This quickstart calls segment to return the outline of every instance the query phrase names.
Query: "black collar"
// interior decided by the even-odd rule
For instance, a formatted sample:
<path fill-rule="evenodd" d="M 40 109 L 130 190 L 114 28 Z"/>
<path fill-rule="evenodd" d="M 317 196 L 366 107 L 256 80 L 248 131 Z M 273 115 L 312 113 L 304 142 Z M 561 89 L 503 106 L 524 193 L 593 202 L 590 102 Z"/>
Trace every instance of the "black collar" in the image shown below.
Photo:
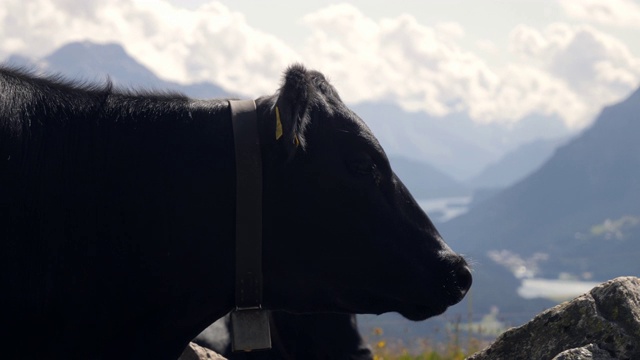
<path fill-rule="evenodd" d="M 236 167 L 236 287 L 235 298 L 236 306 L 231 315 L 233 351 L 250 351 L 256 349 L 270 348 L 271 344 L 267 311 L 262 309 L 262 291 L 263 287 L 262 270 L 262 161 L 256 107 L 254 100 L 229 100 L 234 136 Z"/>

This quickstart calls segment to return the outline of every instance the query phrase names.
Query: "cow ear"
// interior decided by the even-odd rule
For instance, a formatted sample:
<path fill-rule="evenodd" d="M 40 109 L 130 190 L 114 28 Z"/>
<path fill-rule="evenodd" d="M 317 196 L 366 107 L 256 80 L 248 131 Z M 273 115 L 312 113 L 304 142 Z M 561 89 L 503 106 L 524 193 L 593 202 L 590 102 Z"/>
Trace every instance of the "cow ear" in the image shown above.
<path fill-rule="evenodd" d="M 308 71 L 301 65 L 297 64 L 289 67 L 284 75 L 283 83 L 278 93 L 274 114 L 276 118 L 276 124 L 275 137 L 278 143 L 281 143 L 290 159 L 298 149 L 304 149 L 306 145 L 305 136 L 305 130 L 310 121 L 310 106 L 314 92 L 313 83 Z"/>

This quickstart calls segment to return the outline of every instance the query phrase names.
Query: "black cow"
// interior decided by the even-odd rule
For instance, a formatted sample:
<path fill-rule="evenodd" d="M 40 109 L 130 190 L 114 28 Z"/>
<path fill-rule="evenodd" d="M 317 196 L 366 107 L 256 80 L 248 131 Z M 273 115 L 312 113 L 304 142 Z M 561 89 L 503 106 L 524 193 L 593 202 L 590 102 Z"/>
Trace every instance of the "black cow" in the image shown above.
<path fill-rule="evenodd" d="M 38 78 L 24 72 L 0 67 L 0 290 L 3 302 L 0 324 L 3 358 L 21 358 L 16 352 L 28 348 L 30 357 L 48 359 L 176 359 L 191 339 L 234 307 L 235 157 L 229 106 L 226 100 L 197 101 L 177 94 L 117 91 L 110 85 L 78 85 L 54 78 Z M 296 64 L 286 71 L 282 87 L 275 95 L 257 98 L 263 169 L 263 242 L 264 308 L 297 312 L 381 313 L 395 311 L 412 320 L 422 320 L 438 314 L 461 300 L 472 283 L 467 263 L 444 243 L 431 222 L 393 172 L 380 145 L 365 124 L 345 106 L 334 89 L 321 74 Z M 276 105 L 281 115 L 283 134 L 276 142 Z"/>
<path fill-rule="evenodd" d="M 221 318 L 198 335 L 193 341 L 199 345 L 213 350 L 231 360 L 293 360 L 297 359 L 316 360 L 373 360 L 373 355 L 370 349 L 360 335 L 358 331 L 355 315 L 345 314 L 294 314 L 277 311 L 271 313 L 270 323 L 273 346 L 271 350 L 250 352 L 232 352 L 229 333 L 229 315 Z"/>

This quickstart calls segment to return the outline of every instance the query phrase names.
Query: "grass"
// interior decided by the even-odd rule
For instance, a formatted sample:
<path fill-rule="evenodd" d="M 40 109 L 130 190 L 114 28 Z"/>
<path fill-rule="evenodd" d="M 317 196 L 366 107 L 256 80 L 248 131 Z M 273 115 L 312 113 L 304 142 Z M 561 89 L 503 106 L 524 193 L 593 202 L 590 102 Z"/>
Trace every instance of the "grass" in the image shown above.
<path fill-rule="evenodd" d="M 420 339 L 415 339 L 410 345 L 401 340 L 385 338 L 383 328 L 374 328 L 371 335 L 367 338 L 374 354 L 374 360 L 462 360 L 475 353 L 487 346 L 496 334 L 485 334 L 476 331 L 479 329 L 464 323 L 463 325 L 459 319 L 451 323 L 447 330 L 446 340 L 442 340 L 434 342 L 424 338 Z"/>

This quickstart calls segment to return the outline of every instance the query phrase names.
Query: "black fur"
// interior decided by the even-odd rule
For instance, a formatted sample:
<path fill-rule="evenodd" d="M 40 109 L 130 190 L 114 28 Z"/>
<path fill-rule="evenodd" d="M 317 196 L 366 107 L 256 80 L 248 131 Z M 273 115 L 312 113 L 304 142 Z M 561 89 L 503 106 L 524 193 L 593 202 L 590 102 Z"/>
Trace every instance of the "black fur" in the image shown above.
<path fill-rule="evenodd" d="M 194 342 L 201 346 L 211 349 L 230 360 L 292 360 L 296 359 L 315 360 L 373 360 L 373 355 L 371 350 L 360 335 L 358 331 L 355 315 L 347 314 L 292 314 L 284 312 L 271 312 L 270 317 L 270 322 L 272 342 L 272 349 L 264 351 L 246 352 L 233 352 L 231 348 L 229 316 L 218 320 L 195 338 Z"/>
<path fill-rule="evenodd" d="M 283 131 L 282 141 L 288 154 L 293 155 L 299 145 L 303 150 L 306 145 L 306 139 L 304 135 L 305 130 L 310 121 L 310 105 L 316 101 L 315 97 L 319 96 L 314 90 L 312 80 L 305 69 L 300 65 L 294 65 L 288 69 L 284 77 L 284 81 L 278 93 L 278 98 L 276 104 L 279 108 L 282 121 Z"/>
<path fill-rule="evenodd" d="M 28 347 L 30 357 L 50 359 L 175 359 L 197 333 L 231 310 L 234 304 L 235 158 L 230 115 L 227 100 L 198 101 L 176 94 L 116 90 L 109 82 L 99 85 L 77 84 L 58 78 L 41 78 L 24 71 L 0 67 L 0 292 L 4 301 L 0 321 L 1 344 L 4 358 L 20 358 Z M 432 223 L 391 170 L 385 153 L 364 123 L 343 104 L 334 89 L 321 74 L 295 64 L 285 72 L 283 84 L 277 94 L 257 99 L 263 158 L 263 242 L 264 308 L 294 312 L 378 313 L 396 311 L 417 321 L 440 313 L 463 297 L 472 281 L 464 260 L 445 246 Z M 284 137 L 275 142 L 275 105 L 281 109 Z"/>

